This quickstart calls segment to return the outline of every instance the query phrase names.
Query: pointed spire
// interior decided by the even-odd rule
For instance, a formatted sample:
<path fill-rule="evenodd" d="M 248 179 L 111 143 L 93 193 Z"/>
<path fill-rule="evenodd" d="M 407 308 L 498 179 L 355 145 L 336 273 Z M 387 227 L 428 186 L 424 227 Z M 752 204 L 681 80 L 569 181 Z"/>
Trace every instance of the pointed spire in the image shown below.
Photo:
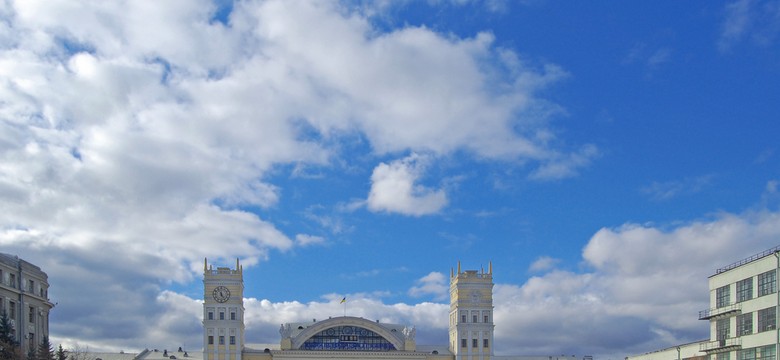
<path fill-rule="evenodd" d="M 236 261 L 236 270 L 239 270 L 240 266 L 239 262 L 239 258 L 237 256 Z"/>
<path fill-rule="evenodd" d="M 489 272 L 488 272 L 491 276 L 492 274 L 492 261 L 490 261 L 489 264 Z"/>
<path fill-rule="evenodd" d="M 459 275 L 461 272 L 461 263 L 459 259 L 458 263 L 458 267 L 457 272 Z"/>
<path fill-rule="evenodd" d="M 454 276 L 454 270 L 451 266 L 451 270 L 450 277 L 453 278 Z"/>
<path fill-rule="evenodd" d="M 207 272 L 208 268 L 207 258 L 205 256 L 204 258 L 204 272 Z"/>

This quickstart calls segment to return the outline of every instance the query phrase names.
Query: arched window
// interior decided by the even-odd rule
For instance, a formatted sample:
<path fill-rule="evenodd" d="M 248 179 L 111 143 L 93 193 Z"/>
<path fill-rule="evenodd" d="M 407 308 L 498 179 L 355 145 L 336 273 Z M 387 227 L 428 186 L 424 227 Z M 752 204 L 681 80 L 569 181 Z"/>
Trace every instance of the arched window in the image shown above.
<path fill-rule="evenodd" d="M 305 350 L 342 350 L 365 351 L 381 351 L 396 350 L 392 343 L 373 331 L 357 326 L 338 326 L 326 329 L 318 333 L 307 340 L 301 345 L 300 349 Z"/>

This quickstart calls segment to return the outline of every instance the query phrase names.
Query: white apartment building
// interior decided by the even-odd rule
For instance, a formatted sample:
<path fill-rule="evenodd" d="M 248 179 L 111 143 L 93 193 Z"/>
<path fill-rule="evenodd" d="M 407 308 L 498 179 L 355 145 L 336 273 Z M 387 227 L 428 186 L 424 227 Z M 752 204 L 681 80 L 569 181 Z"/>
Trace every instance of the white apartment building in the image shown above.
<path fill-rule="evenodd" d="M 48 298 L 48 275 L 37 266 L 15 256 L 0 252 L 0 314 L 5 312 L 13 324 L 15 338 L 19 343 L 24 352 L 35 349 L 49 333 L 49 313 L 54 305 Z"/>
<path fill-rule="evenodd" d="M 629 357 L 628 360 L 680 360 L 704 358 L 711 360 L 775 360 L 780 344 L 780 333 L 777 328 L 778 308 L 780 301 L 780 294 L 777 290 L 778 271 L 780 270 L 780 246 L 754 255 L 718 269 L 709 277 L 710 307 L 699 312 L 699 320 L 709 321 L 710 333 L 709 339 L 673 347 L 641 355 Z"/>

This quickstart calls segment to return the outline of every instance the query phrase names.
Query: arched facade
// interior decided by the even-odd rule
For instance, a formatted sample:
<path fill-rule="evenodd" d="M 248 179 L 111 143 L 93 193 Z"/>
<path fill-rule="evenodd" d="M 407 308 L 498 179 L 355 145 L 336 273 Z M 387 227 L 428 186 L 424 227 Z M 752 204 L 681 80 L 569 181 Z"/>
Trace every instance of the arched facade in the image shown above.
<path fill-rule="evenodd" d="M 352 350 L 371 351 L 394 350 L 406 350 L 406 340 L 411 340 L 408 335 L 408 330 L 399 332 L 395 329 L 389 329 L 369 320 L 355 317 L 337 317 L 315 323 L 305 329 L 298 334 L 291 338 L 291 348 L 298 350 Z"/>

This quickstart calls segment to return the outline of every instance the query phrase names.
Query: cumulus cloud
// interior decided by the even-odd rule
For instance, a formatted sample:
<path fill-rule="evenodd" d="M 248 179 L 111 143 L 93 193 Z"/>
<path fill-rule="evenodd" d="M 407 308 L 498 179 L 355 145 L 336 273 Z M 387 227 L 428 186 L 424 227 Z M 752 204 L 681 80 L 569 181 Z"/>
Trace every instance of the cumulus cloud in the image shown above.
<path fill-rule="evenodd" d="M 500 280 L 511 264 L 494 264 L 494 275 L 497 282 L 494 289 L 496 354 L 571 354 L 618 358 L 709 337 L 709 324 L 698 320 L 697 312 L 709 307 L 708 277 L 718 268 L 777 245 L 780 234 L 780 213 L 761 211 L 740 214 L 721 213 L 713 218 L 667 227 L 653 227 L 631 224 L 598 230 L 581 252 L 584 271 L 574 272 L 557 269 L 551 259 L 539 258 L 548 272 L 531 278 L 519 285 L 505 283 Z M 418 328 L 418 344 L 446 344 L 449 304 L 425 302 L 419 304 L 385 303 L 381 298 L 387 294 L 348 294 L 348 315 L 394 323 L 414 325 Z M 247 331 L 247 341 L 251 343 L 275 343 L 279 341 L 278 323 L 297 322 L 342 315 L 341 294 L 324 294 L 322 300 L 303 303 L 295 301 L 275 302 L 252 298 L 245 299 Z M 184 337 L 176 341 L 197 342 L 201 335 L 198 331 L 202 308 L 200 299 L 168 291 L 160 291 L 153 305 L 159 312 L 149 316 L 149 321 L 159 321 L 160 336 L 167 331 Z M 447 298 L 447 278 L 441 272 L 431 272 L 417 280 L 408 293 L 417 296 L 433 295 L 439 302 Z M 150 335 L 143 340 L 152 341 Z"/>
<path fill-rule="evenodd" d="M 556 259 L 548 256 L 542 256 L 536 260 L 532 263 L 529 269 L 530 271 L 537 272 L 546 271 L 552 269 L 559 263 L 560 263 L 560 259 Z"/>
<path fill-rule="evenodd" d="M 507 49 L 496 49 L 493 36 L 487 32 L 464 38 L 439 34 L 423 26 L 384 30 L 372 26 L 371 19 L 339 2 L 269 1 L 236 3 L 226 19 L 216 19 L 218 8 L 208 0 L 106 3 L 33 0 L 1 3 L 0 8 L 0 208 L 0 243 L 5 251 L 20 253 L 49 271 L 53 296 L 62 299 L 52 325 L 52 334 L 80 334 L 95 341 L 129 346 L 150 341 L 146 329 L 171 306 L 174 294 L 159 292 L 169 281 L 186 282 L 194 280 L 205 255 L 218 261 L 240 257 L 247 267 L 264 260 L 270 253 L 323 242 L 313 235 L 297 235 L 294 241 L 274 223 L 247 209 L 271 208 L 284 201 L 282 189 L 269 180 L 271 172 L 284 164 L 327 166 L 343 155 L 338 142 L 344 135 L 365 138 L 372 155 L 417 152 L 440 156 L 462 151 L 484 160 L 559 162 L 555 170 L 540 171 L 552 177 L 570 176 L 587 163 L 535 135 L 549 132 L 545 120 L 557 107 L 536 97 L 537 91 L 561 79 L 562 70 L 550 64 L 528 65 Z M 420 185 L 426 167 L 421 156 L 412 156 L 375 167 L 367 208 L 419 216 L 438 212 L 449 202 L 445 191 Z M 346 231 L 337 223 L 329 225 L 334 233 Z"/>
<path fill-rule="evenodd" d="M 417 285 L 412 287 L 408 292 L 412 297 L 419 297 L 425 295 L 433 295 L 436 300 L 441 300 L 446 299 L 449 293 L 449 284 L 448 284 L 444 274 L 437 272 L 432 272 L 416 281 Z"/>
<path fill-rule="evenodd" d="M 423 175 L 428 157 L 413 154 L 403 159 L 394 161 L 389 164 L 382 163 L 375 168 L 371 177 L 372 183 L 371 189 L 366 203 L 369 210 L 374 211 L 385 211 L 417 216 L 432 214 L 441 210 L 449 202 L 443 189 L 435 190 L 416 184 L 417 180 Z"/>

